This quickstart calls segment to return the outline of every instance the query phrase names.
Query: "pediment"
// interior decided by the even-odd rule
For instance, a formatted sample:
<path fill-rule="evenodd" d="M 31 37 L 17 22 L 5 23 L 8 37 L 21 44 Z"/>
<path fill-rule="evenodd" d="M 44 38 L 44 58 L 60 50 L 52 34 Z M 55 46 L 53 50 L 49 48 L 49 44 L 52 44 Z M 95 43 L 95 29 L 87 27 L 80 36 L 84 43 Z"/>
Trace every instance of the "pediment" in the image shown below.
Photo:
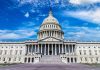
<path fill-rule="evenodd" d="M 41 40 L 38 41 L 62 41 L 62 40 L 52 37 L 49 37 L 45 38 Z"/>

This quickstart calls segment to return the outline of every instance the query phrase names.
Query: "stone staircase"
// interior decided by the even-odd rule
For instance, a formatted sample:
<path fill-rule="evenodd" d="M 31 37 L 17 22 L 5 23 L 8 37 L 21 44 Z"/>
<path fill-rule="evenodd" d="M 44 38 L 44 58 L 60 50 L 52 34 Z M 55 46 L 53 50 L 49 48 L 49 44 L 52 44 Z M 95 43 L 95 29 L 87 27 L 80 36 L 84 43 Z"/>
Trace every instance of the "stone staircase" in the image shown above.
<path fill-rule="evenodd" d="M 39 64 L 64 64 L 61 60 L 59 55 L 43 55 L 41 59 L 40 60 Z"/>

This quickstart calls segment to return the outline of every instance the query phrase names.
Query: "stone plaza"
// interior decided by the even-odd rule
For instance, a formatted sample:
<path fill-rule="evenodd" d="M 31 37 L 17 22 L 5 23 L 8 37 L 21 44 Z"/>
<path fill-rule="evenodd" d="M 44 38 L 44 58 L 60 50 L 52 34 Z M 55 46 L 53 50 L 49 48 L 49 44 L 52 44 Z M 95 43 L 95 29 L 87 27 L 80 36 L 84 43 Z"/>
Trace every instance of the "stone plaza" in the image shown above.
<path fill-rule="evenodd" d="M 18 65 L 13 65 L 4 67 L 0 67 L 0 70 L 100 70 L 100 67 L 93 67 L 88 65 L 80 64 L 66 64 L 68 65 L 62 64 L 16 64 Z"/>

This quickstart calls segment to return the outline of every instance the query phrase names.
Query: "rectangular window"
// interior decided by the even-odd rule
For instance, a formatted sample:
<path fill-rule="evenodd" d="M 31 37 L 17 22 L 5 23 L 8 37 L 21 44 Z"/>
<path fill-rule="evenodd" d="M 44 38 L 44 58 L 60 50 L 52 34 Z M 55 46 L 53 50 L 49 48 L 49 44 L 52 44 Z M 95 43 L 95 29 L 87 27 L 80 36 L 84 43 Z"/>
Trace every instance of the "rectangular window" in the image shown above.
<path fill-rule="evenodd" d="M 9 58 L 9 61 L 11 61 L 11 58 Z"/>
<path fill-rule="evenodd" d="M 3 51 L 5 52 L 4 55 L 8 54 L 7 53 L 7 50 Z"/>
<path fill-rule="evenodd" d="M 5 61 L 5 58 L 3 58 L 3 61 Z"/>
<path fill-rule="evenodd" d="M 20 50 L 20 56 L 22 54 L 22 50 Z"/>
<path fill-rule="evenodd" d="M 10 55 L 12 55 L 12 50 L 10 50 Z"/>
<path fill-rule="evenodd" d="M 81 50 L 79 50 L 80 56 L 82 54 Z"/>
<path fill-rule="evenodd" d="M 86 55 L 86 50 L 84 50 L 84 55 Z"/>
<path fill-rule="evenodd" d="M 16 49 L 15 51 L 15 55 L 17 55 L 18 51 Z"/>
<path fill-rule="evenodd" d="M 2 55 L 2 50 L 0 50 L 0 55 Z"/>

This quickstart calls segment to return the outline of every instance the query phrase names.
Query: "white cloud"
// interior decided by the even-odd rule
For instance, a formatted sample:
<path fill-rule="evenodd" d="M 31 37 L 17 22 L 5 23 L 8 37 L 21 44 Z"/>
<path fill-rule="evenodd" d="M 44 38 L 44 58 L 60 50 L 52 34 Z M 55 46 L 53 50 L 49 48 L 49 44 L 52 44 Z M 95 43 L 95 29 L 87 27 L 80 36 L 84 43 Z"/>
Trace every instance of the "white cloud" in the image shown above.
<path fill-rule="evenodd" d="M 30 3 L 34 2 L 34 0 L 20 0 L 20 2 L 21 4 Z"/>
<path fill-rule="evenodd" d="M 91 22 L 98 24 L 100 24 L 100 8 L 98 8 L 94 10 L 90 10 L 86 11 L 87 10 L 79 11 L 72 11 L 66 12 L 65 10 L 65 14 L 73 17 L 81 19 L 86 21 Z"/>
<path fill-rule="evenodd" d="M 67 27 L 64 32 L 65 32 L 65 38 L 71 40 L 78 40 L 82 41 L 80 40 L 87 41 L 100 41 L 99 37 L 100 39 L 100 27 L 93 28 L 85 27 L 72 27 L 74 26 L 70 27 L 72 26 L 67 26 Z"/>
<path fill-rule="evenodd" d="M 34 21 L 29 21 L 31 22 L 23 22 L 22 25 L 23 23 L 22 27 L 18 27 L 18 29 L 14 30 L 10 30 L 4 29 L 6 30 L 0 30 L 0 40 L 7 39 L 21 39 L 30 38 L 31 36 L 34 37 L 38 34 L 37 33 L 36 31 L 38 30 L 38 26 L 35 25 Z"/>
<path fill-rule="evenodd" d="M 70 3 L 75 4 L 79 4 L 77 5 L 84 4 L 89 4 L 96 3 L 100 2 L 100 0 L 69 0 Z"/>
<path fill-rule="evenodd" d="M 36 35 L 36 32 L 34 30 L 30 29 L 21 29 L 17 30 L 0 30 L 0 39 L 19 39 L 28 38 L 28 37 Z"/>
<path fill-rule="evenodd" d="M 59 0 L 55 0 L 56 3 L 59 3 Z"/>
<path fill-rule="evenodd" d="M 29 12 L 28 12 L 24 15 L 27 19 L 29 16 Z"/>

